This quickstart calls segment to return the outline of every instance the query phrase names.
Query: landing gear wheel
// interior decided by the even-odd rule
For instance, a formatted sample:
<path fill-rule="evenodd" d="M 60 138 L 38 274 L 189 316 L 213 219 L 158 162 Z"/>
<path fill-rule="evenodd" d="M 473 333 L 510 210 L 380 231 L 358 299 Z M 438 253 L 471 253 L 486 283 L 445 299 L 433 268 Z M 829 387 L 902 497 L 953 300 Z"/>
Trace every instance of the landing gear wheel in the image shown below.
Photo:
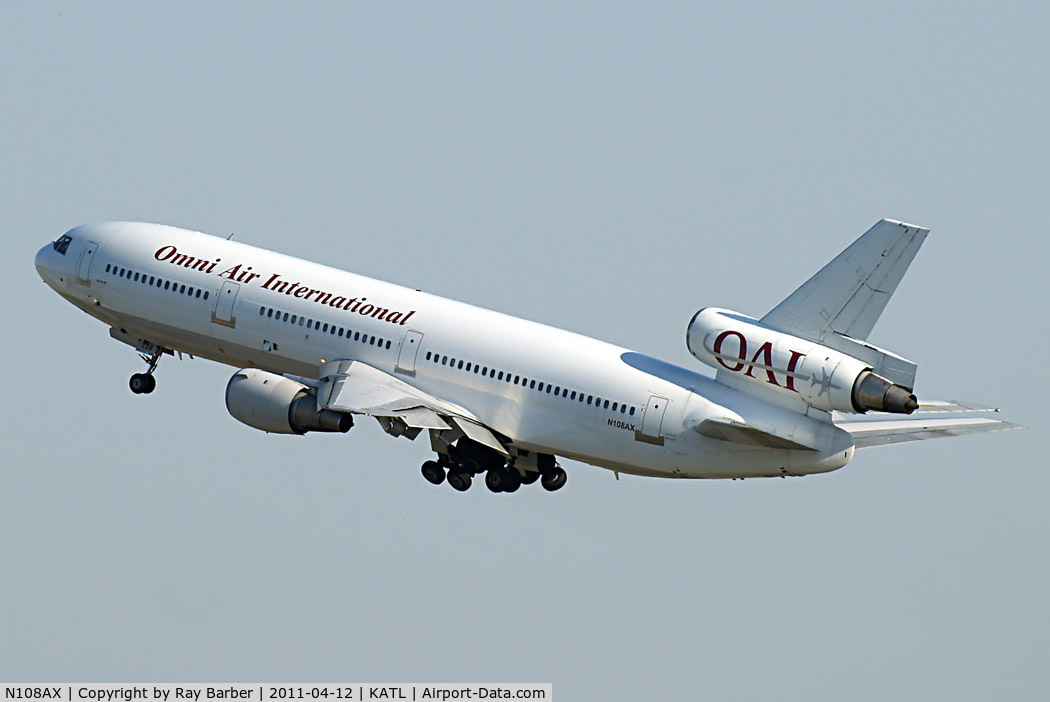
<path fill-rule="evenodd" d="M 530 485 L 536 482 L 540 477 L 540 473 L 535 471 L 527 471 L 521 479 L 521 483 L 524 485 Z"/>
<path fill-rule="evenodd" d="M 428 461 L 422 464 L 421 472 L 425 479 L 432 484 L 437 485 L 445 481 L 446 476 L 444 468 L 434 461 Z"/>
<path fill-rule="evenodd" d="M 564 470 L 560 466 L 544 474 L 541 479 L 541 483 L 544 488 L 549 491 L 555 491 L 564 486 L 567 480 L 567 476 Z"/>
<path fill-rule="evenodd" d="M 148 374 L 137 373 L 131 376 L 129 383 L 129 387 L 134 394 L 149 394 L 156 388 L 156 381 L 154 377 Z"/>
<path fill-rule="evenodd" d="M 487 471 L 485 479 L 485 483 L 489 490 L 494 493 L 504 492 L 504 477 L 499 469 L 494 468 Z"/>
<path fill-rule="evenodd" d="M 509 469 L 504 469 L 504 475 L 503 477 L 506 482 L 503 492 L 512 493 L 518 490 L 522 484 L 520 473 L 514 467 Z"/>
<path fill-rule="evenodd" d="M 458 491 L 463 492 L 469 489 L 472 483 L 471 475 L 463 470 L 457 469 L 449 472 L 447 477 L 449 485 Z"/>

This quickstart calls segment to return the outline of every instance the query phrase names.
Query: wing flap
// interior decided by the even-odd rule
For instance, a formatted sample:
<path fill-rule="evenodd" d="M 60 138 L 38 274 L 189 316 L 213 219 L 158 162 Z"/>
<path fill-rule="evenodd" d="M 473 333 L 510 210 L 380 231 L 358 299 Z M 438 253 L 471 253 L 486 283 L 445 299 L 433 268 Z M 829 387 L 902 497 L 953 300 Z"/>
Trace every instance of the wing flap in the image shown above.
<path fill-rule="evenodd" d="M 319 408 L 367 415 L 379 418 L 398 418 L 409 428 L 445 430 L 457 428 L 469 438 L 485 445 L 505 455 L 509 455 L 503 444 L 493 432 L 465 409 L 439 399 L 391 375 L 359 361 L 339 360 L 323 364 L 321 369 L 317 395 Z"/>

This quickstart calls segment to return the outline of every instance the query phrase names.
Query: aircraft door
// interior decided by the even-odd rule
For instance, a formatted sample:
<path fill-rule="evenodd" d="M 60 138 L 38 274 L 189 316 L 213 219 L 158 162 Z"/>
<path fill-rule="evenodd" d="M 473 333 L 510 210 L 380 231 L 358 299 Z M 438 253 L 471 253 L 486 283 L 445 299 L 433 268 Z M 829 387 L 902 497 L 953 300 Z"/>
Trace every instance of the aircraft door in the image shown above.
<path fill-rule="evenodd" d="M 79 261 L 76 276 L 76 282 L 87 286 L 91 286 L 90 273 L 90 269 L 93 257 L 99 246 L 96 242 L 90 242 L 82 253 Z"/>
<path fill-rule="evenodd" d="M 395 369 L 404 373 L 414 375 L 416 371 L 416 364 L 418 352 L 421 345 L 423 334 L 417 331 L 412 330 L 408 330 L 402 340 Z"/>
<path fill-rule="evenodd" d="M 231 281 L 225 281 L 222 286 L 218 294 L 212 317 L 212 322 L 231 327 L 236 327 L 236 319 L 233 315 L 234 306 L 239 289 L 239 284 Z"/>
<path fill-rule="evenodd" d="M 652 395 L 649 400 L 643 412 L 640 430 L 636 428 L 636 440 L 663 446 L 662 424 L 668 400 L 662 396 Z"/>

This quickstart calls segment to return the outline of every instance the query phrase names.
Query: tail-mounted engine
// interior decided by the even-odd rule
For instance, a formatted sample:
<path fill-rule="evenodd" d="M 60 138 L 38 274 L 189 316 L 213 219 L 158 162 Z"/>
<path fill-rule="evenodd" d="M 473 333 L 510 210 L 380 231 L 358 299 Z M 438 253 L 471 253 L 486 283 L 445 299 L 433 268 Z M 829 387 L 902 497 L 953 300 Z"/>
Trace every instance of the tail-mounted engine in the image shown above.
<path fill-rule="evenodd" d="M 693 356 L 723 373 L 752 382 L 773 392 L 800 397 L 808 404 L 821 410 L 862 413 L 870 410 L 909 414 L 917 409 L 918 402 L 910 387 L 895 384 L 873 372 L 873 368 L 863 361 L 829 347 L 766 327 L 754 319 L 728 310 L 706 308 L 695 314 L 687 330 L 687 345 Z"/>
<path fill-rule="evenodd" d="M 276 374 L 256 369 L 243 369 L 235 373 L 227 385 L 226 394 L 227 409 L 234 418 L 247 425 L 266 432 L 289 434 L 304 434 L 310 431 L 321 432 L 347 432 L 354 425 L 351 414 L 326 409 L 318 410 L 317 397 L 306 385 Z"/>

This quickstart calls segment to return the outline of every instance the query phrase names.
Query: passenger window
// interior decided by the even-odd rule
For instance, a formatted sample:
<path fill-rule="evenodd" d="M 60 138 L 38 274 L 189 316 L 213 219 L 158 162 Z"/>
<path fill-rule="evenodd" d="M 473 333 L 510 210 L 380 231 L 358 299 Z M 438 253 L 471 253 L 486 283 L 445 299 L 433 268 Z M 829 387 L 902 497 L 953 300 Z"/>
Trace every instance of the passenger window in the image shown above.
<path fill-rule="evenodd" d="M 207 300 L 209 296 L 209 292 L 205 291 L 202 299 Z"/>
<path fill-rule="evenodd" d="M 432 352 L 428 351 L 426 354 L 426 360 L 429 361 L 431 360 Z"/>
<path fill-rule="evenodd" d="M 535 380 L 531 380 L 529 385 L 530 389 L 536 389 L 536 382 Z"/>
<path fill-rule="evenodd" d="M 547 384 L 546 389 L 547 394 L 549 394 L 552 392 L 552 388 L 550 384 Z"/>
<path fill-rule="evenodd" d="M 442 365 L 447 365 L 447 356 L 443 356 L 441 361 Z"/>
<path fill-rule="evenodd" d="M 474 374 L 478 374 L 480 370 L 480 367 L 476 364 L 475 363 L 473 370 Z"/>
<path fill-rule="evenodd" d="M 631 405 L 629 413 L 632 417 L 635 413 L 635 407 Z"/>
<path fill-rule="evenodd" d="M 265 314 L 265 309 L 264 307 L 260 307 L 259 310 L 259 315 L 262 316 Z"/>
<path fill-rule="evenodd" d="M 612 408 L 611 408 L 613 412 L 616 412 L 618 408 L 618 403 L 614 402 L 612 405 Z"/>
<path fill-rule="evenodd" d="M 322 329 L 322 333 L 327 333 L 329 329 L 329 325 L 328 323 L 324 323 Z"/>
<path fill-rule="evenodd" d="M 185 285 L 181 285 L 180 288 L 180 294 L 185 294 L 186 292 L 186 287 Z"/>
<path fill-rule="evenodd" d="M 110 271 L 111 265 L 109 264 L 107 264 L 105 269 L 106 273 L 109 273 Z"/>
<path fill-rule="evenodd" d="M 267 313 L 268 318 L 272 318 L 274 310 L 271 308 L 270 308 Z"/>
<path fill-rule="evenodd" d="M 503 371 L 499 371 L 498 376 L 498 380 L 503 380 L 504 375 Z"/>
<path fill-rule="evenodd" d="M 609 409 L 610 405 L 610 402 L 607 400 L 605 400 L 603 406 L 604 409 Z"/>
<path fill-rule="evenodd" d="M 344 328 L 340 327 L 338 330 L 338 335 L 339 337 L 343 337 L 344 335 Z"/>
<path fill-rule="evenodd" d="M 375 336 L 371 336 L 370 341 L 369 340 L 370 345 L 375 345 L 376 339 L 376 337 Z"/>
<path fill-rule="evenodd" d="M 165 281 L 165 287 L 164 285 L 165 290 L 170 290 L 171 288 L 171 282 L 169 281 Z"/>
<path fill-rule="evenodd" d="M 134 272 L 133 279 L 134 282 L 138 282 L 139 280 L 139 274 Z"/>
<path fill-rule="evenodd" d="M 303 326 L 305 321 L 305 318 L 301 317 L 299 319 L 299 326 Z"/>
<path fill-rule="evenodd" d="M 465 367 L 466 372 L 470 372 L 472 367 L 472 364 L 468 362 Z"/>
<path fill-rule="evenodd" d="M 195 297 L 200 298 L 202 293 L 203 292 L 199 289 L 197 289 L 195 295 Z"/>
<path fill-rule="evenodd" d="M 464 363 L 461 359 L 458 363 L 458 364 L 457 368 L 461 370 L 464 368 Z"/>
<path fill-rule="evenodd" d="M 515 384 L 518 384 L 520 379 L 520 376 L 515 376 L 513 380 L 514 385 Z"/>
<path fill-rule="evenodd" d="M 289 313 L 285 312 L 283 315 L 283 320 L 281 321 L 288 322 L 289 320 Z"/>
<path fill-rule="evenodd" d="M 625 405 L 621 405 L 620 409 L 620 413 L 623 414 L 626 412 L 627 406 Z"/>
<path fill-rule="evenodd" d="M 290 322 L 293 326 L 296 323 L 298 316 L 293 314 L 290 318 Z"/>
<path fill-rule="evenodd" d="M 391 347 L 391 341 L 389 340 L 387 340 L 385 344 L 385 348 L 388 349 L 392 348 Z"/>
<path fill-rule="evenodd" d="M 577 395 L 576 391 L 573 391 L 572 390 L 570 399 L 573 400 L 575 400 Z"/>
<path fill-rule="evenodd" d="M 592 404 L 593 396 L 588 396 L 586 402 L 589 406 L 590 405 Z"/>

